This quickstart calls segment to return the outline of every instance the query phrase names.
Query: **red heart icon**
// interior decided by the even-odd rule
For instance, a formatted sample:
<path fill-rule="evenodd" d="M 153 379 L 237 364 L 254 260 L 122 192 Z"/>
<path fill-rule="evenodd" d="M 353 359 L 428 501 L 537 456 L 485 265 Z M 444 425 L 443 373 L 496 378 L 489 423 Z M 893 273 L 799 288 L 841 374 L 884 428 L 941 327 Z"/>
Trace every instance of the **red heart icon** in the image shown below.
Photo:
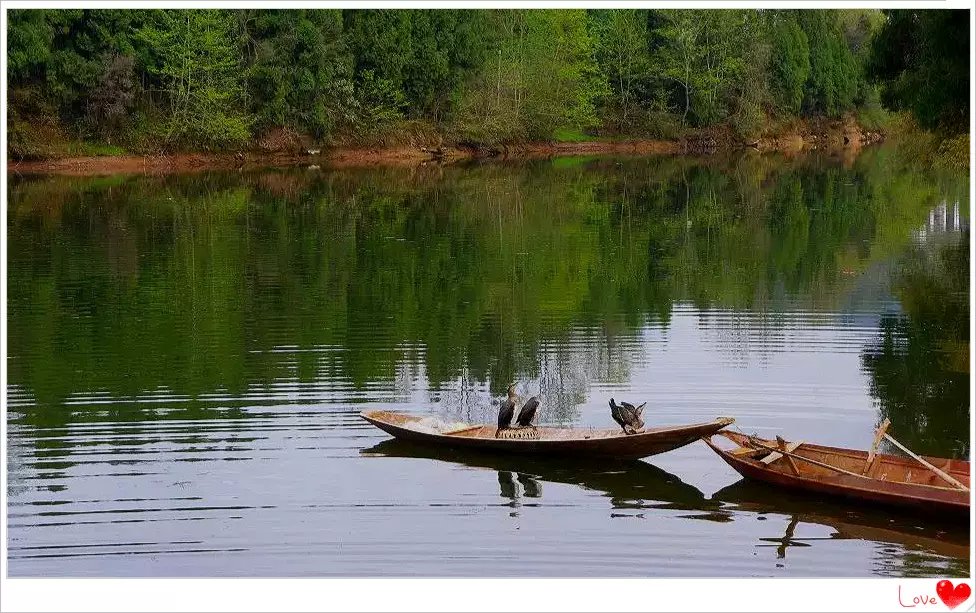
<path fill-rule="evenodd" d="M 939 597 L 949 609 L 953 609 L 968 600 L 971 594 L 971 589 L 969 585 L 964 582 L 954 586 L 952 582 L 947 580 L 941 580 L 936 587 L 936 591 Z"/>

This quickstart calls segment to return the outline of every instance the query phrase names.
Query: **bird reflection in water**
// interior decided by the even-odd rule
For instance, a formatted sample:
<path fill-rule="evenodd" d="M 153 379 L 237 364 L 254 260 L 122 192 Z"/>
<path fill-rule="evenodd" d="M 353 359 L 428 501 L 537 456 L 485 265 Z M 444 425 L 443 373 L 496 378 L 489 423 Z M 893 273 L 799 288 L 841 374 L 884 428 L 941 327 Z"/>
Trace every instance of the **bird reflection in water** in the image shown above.
<path fill-rule="evenodd" d="M 501 496 L 510 500 L 509 505 L 513 510 L 509 515 L 513 517 L 518 517 L 518 509 L 522 506 L 521 499 L 523 496 L 529 498 L 537 498 L 541 497 L 541 483 L 536 479 L 524 473 L 515 473 L 505 470 L 498 470 L 498 479 Z"/>
<path fill-rule="evenodd" d="M 523 486 L 524 496 L 531 498 L 537 498 L 541 497 L 542 490 L 540 482 L 534 478 L 523 473 L 517 473 L 517 478 L 519 482 Z"/>
<path fill-rule="evenodd" d="M 609 499 L 611 516 L 625 516 L 634 517 L 651 509 L 678 511 L 695 511 L 687 517 L 710 521 L 729 521 L 729 517 L 719 501 L 707 499 L 701 491 L 672 474 L 644 461 L 615 462 L 606 460 L 589 460 L 567 457 L 553 458 L 490 454 L 454 449 L 441 449 L 394 439 L 389 439 L 361 452 L 365 454 L 392 457 L 426 458 L 497 471 L 501 496 L 508 499 L 513 510 L 521 506 L 521 498 L 539 498 L 542 494 L 541 481 L 566 484 L 600 492 Z"/>
<path fill-rule="evenodd" d="M 498 471 L 498 480 L 500 488 L 500 493 L 502 497 L 507 498 L 511 500 L 510 506 L 514 507 L 518 507 L 518 487 L 516 483 L 512 472 L 508 471 Z"/>

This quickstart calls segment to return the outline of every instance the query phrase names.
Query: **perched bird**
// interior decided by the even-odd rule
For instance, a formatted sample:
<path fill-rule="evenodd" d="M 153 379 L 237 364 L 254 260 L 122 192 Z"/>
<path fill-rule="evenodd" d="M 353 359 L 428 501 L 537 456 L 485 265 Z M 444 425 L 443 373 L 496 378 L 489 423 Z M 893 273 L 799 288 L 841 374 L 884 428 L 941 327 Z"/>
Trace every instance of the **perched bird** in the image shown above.
<path fill-rule="evenodd" d="M 621 404 L 627 417 L 629 424 L 634 428 L 635 433 L 641 431 L 644 427 L 644 422 L 642 418 L 642 413 L 645 406 L 646 402 L 636 407 L 628 402 L 622 401 Z"/>
<path fill-rule="evenodd" d="M 540 401 L 539 396 L 534 396 L 525 402 L 518 414 L 516 421 L 519 427 L 534 427 L 532 422 L 540 405 Z"/>
<path fill-rule="evenodd" d="M 645 426 L 641 416 L 642 412 L 646 402 L 637 407 L 627 402 L 622 402 L 622 405 L 617 405 L 612 397 L 610 401 L 611 414 L 613 418 L 622 428 L 626 434 L 634 434 Z"/>
<path fill-rule="evenodd" d="M 625 410 L 630 412 L 634 417 L 634 424 L 638 429 L 644 427 L 644 423 L 642 419 L 642 412 L 646 404 L 646 402 L 636 407 L 628 402 L 622 401 L 621 405 Z"/>
<path fill-rule="evenodd" d="M 497 427 L 495 437 L 498 438 L 501 431 L 511 427 L 511 423 L 515 414 L 515 410 L 518 397 L 515 391 L 515 384 L 511 384 L 508 389 L 508 396 L 506 400 L 502 402 L 499 409 Z"/>
<path fill-rule="evenodd" d="M 620 425 L 626 433 L 627 432 L 628 424 L 624 416 L 624 408 L 616 404 L 615 399 L 611 398 L 609 402 L 612 417 L 616 423 Z"/>

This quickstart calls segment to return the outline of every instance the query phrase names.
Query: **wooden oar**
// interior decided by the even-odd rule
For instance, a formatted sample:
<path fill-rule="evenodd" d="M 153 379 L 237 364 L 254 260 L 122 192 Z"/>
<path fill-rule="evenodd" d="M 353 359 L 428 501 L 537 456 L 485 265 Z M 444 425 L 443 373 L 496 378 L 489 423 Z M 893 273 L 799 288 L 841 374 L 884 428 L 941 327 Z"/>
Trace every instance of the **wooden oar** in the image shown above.
<path fill-rule="evenodd" d="M 776 439 L 780 452 L 789 451 L 786 441 L 780 436 L 777 436 Z M 799 470 L 795 462 L 792 457 L 786 456 L 790 466 L 792 470 L 795 475 L 799 475 Z"/>
<path fill-rule="evenodd" d="M 862 475 L 866 475 L 872 465 L 876 455 L 878 447 L 885 433 L 890 425 L 890 419 L 886 418 L 883 423 L 879 426 L 872 444 L 864 469 L 862 471 Z"/>
<path fill-rule="evenodd" d="M 822 462 L 808 458 L 777 448 L 765 445 L 753 439 L 751 443 L 756 446 L 766 450 L 777 452 L 786 456 L 800 460 L 847 475 L 868 479 L 872 478 L 865 475 L 856 473 Z M 954 485 L 958 489 L 969 492 L 967 487 L 939 469 L 922 459 L 899 443 L 889 435 L 884 434 L 887 439 L 937 474 Z"/>
<path fill-rule="evenodd" d="M 441 432 L 442 435 L 452 435 L 470 431 L 481 428 L 483 425 L 476 425 L 472 426 L 467 426 L 461 427 L 454 429 Z"/>
<path fill-rule="evenodd" d="M 753 439 L 751 443 L 756 446 L 766 450 L 777 452 L 788 457 L 800 460 L 841 473 L 860 478 L 870 478 L 838 467 L 789 452 L 784 449 L 780 449 L 765 445 Z"/>
<path fill-rule="evenodd" d="M 920 457 L 886 433 L 882 435 L 890 442 L 932 471 L 946 481 L 950 483 L 960 490 L 968 492 L 969 488 L 945 472 Z"/>

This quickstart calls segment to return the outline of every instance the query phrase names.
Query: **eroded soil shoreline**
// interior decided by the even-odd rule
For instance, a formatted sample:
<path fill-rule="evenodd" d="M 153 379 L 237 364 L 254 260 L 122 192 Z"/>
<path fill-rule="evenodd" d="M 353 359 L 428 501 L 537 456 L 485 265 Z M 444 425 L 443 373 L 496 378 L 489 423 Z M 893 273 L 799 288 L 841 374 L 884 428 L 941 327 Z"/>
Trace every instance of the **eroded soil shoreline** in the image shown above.
<path fill-rule="evenodd" d="M 864 131 L 854 121 L 837 121 L 802 124 L 775 136 L 761 138 L 751 142 L 743 142 L 720 132 L 704 131 L 679 140 L 605 140 L 586 142 L 537 142 L 487 148 L 459 145 L 422 145 L 366 148 L 346 147 L 318 150 L 264 151 L 260 150 L 222 153 L 178 153 L 159 155 L 68 157 L 57 159 L 7 162 L 8 173 L 82 175 L 183 173 L 210 170 L 292 166 L 300 165 L 339 168 L 379 166 L 415 166 L 427 163 L 452 163 L 481 159 L 533 159 L 563 156 L 588 155 L 705 155 L 742 149 L 753 149 L 762 152 L 797 153 L 808 150 L 828 150 L 850 155 L 857 152 L 861 146 L 881 140 L 882 134 Z"/>

